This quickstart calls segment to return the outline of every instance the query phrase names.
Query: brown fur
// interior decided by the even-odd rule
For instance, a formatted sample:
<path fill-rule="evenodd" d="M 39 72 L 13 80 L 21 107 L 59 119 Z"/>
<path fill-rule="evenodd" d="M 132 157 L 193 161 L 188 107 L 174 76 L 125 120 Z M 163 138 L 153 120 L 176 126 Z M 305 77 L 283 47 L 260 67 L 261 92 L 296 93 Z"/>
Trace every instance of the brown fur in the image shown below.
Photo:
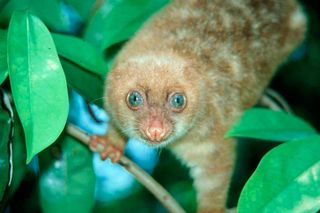
<path fill-rule="evenodd" d="M 191 172 L 198 195 L 198 212 L 224 212 L 228 187 L 232 172 L 235 154 L 235 145 L 233 139 L 224 140 L 224 134 L 241 114 L 246 109 L 256 103 L 273 75 L 278 65 L 283 62 L 303 38 L 305 30 L 305 18 L 296 2 L 292 0 L 214 0 L 175 0 L 150 19 L 129 43 L 125 46 L 117 58 L 112 70 L 107 78 L 105 95 L 106 101 L 105 106 L 111 117 L 110 131 L 107 138 L 121 148 L 127 137 L 137 138 L 158 148 L 168 144 L 175 154 L 191 168 Z M 159 143 L 150 143 L 141 132 L 139 128 L 149 124 L 145 122 L 151 120 L 151 111 L 157 114 L 160 120 L 169 123 L 169 136 Z M 167 104 L 167 95 L 174 91 L 184 92 L 187 99 L 187 107 L 180 113 L 172 112 Z M 140 110 L 130 110 L 125 102 L 129 90 L 140 90 L 145 96 L 145 104 Z"/>

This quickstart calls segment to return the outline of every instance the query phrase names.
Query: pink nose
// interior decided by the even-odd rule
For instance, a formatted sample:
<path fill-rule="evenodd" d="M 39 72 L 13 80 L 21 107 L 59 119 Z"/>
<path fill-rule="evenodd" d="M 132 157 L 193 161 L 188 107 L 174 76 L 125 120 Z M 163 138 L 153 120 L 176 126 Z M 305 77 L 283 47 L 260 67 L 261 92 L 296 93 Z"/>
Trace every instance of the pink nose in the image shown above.
<path fill-rule="evenodd" d="M 146 134 L 151 141 L 155 141 L 159 142 L 160 141 L 164 138 L 165 132 L 163 128 L 153 127 L 154 126 L 147 128 L 146 133 Z"/>

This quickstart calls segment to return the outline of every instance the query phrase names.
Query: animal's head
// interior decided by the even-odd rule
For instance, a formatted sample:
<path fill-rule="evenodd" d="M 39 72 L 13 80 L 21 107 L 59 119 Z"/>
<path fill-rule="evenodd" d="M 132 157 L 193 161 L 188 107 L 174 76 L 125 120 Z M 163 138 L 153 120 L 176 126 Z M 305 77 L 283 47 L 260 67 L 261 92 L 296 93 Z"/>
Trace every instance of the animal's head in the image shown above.
<path fill-rule="evenodd" d="M 161 147 L 184 136 L 192 126 L 202 112 L 204 101 L 203 102 L 204 93 L 202 79 L 198 74 L 195 67 L 188 61 L 176 56 L 160 54 L 158 55 L 144 55 L 133 57 L 117 63 L 109 74 L 106 84 L 105 99 L 106 97 L 106 108 L 115 124 L 129 137 L 138 139 L 156 147 Z"/>

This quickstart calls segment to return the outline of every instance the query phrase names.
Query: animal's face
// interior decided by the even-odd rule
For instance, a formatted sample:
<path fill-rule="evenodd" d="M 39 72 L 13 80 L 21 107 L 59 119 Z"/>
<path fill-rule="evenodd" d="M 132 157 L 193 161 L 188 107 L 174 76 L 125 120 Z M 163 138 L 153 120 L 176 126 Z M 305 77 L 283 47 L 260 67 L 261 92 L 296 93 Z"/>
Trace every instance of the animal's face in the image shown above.
<path fill-rule="evenodd" d="M 147 55 L 131 58 L 126 61 L 117 63 L 110 73 L 108 77 L 106 88 L 106 107 L 113 121 L 128 137 L 136 138 L 156 147 L 161 147 L 184 136 L 192 126 L 198 116 L 202 111 L 201 100 L 202 95 L 201 80 L 190 65 L 180 58 L 176 58 L 167 56 L 156 56 Z"/>

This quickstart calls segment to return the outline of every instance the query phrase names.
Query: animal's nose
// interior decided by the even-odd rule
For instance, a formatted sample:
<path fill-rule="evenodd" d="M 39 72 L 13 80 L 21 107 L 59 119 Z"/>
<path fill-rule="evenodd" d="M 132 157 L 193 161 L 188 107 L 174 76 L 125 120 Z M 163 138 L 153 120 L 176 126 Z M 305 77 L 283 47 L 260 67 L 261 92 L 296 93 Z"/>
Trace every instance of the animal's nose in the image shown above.
<path fill-rule="evenodd" d="M 163 122 L 164 121 L 160 118 L 156 117 L 151 120 L 150 121 L 146 129 L 145 128 L 145 133 L 149 140 L 151 141 L 155 141 L 159 142 L 164 138 L 166 133 L 165 130 Z"/>
<path fill-rule="evenodd" d="M 159 142 L 160 141 L 164 138 L 165 132 L 163 128 L 160 128 L 154 127 L 153 126 L 148 128 L 147 127 L 146 134 L 151 141 L 155 141 Z"/>

